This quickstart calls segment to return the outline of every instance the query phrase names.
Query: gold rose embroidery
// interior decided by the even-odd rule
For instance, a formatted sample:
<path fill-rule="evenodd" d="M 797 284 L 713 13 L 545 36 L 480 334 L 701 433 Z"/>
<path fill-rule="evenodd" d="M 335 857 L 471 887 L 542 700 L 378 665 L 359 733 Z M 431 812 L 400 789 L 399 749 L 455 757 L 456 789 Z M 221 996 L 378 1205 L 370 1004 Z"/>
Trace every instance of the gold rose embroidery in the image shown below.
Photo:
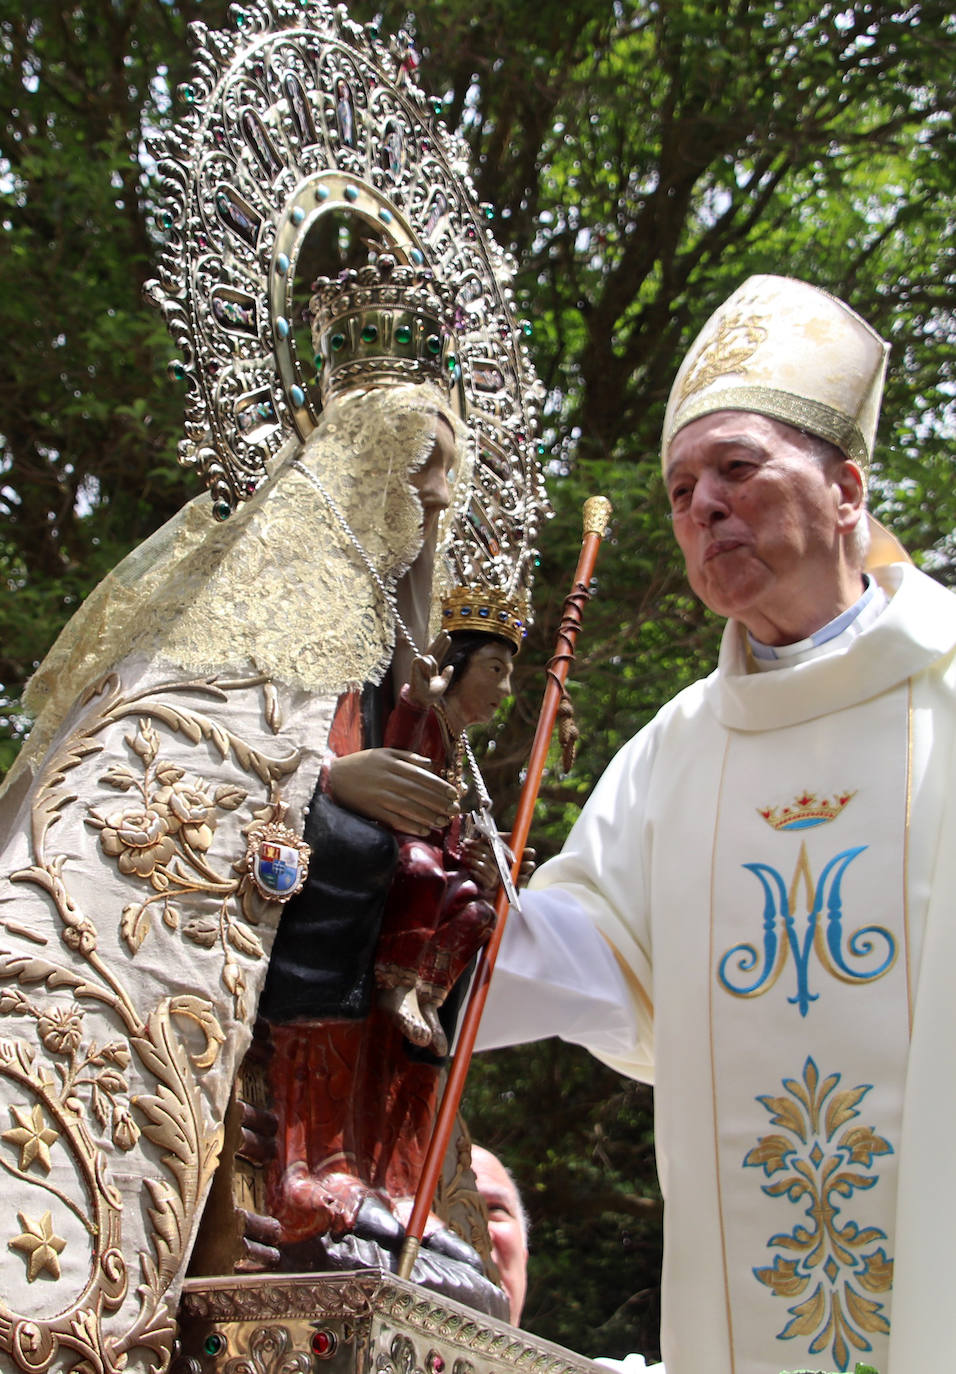
<path fill-rule="evenodd" d="M 90 1040 L 84 1047 L 84 1014 L 70 1006 L 39 1006 L 17 988 L 6 988 L 0 994 L 0 1014 L 28 1016 L 35 1020 L 40 1042 L 49 1053 L 69 1060 L 55 1065 L 60 1086 L 55 1098 L 65 1111 L 82 1117 L 88 1106 L 102 1129 L 109 1132 L 113 1145 L 124 1151 L 133 1148 L 141 1133 L 130 1114 L 126 1070 L 130 1062 L 130 1052 L 125 1040 L 114 1040 L 102 1045 Z M 0 1139 L 22 1147 L 19 1168 L 22 1173 L 35 1158 L 48 1172 L 50 1168 L 49 1148 L 60 1136 L 43 1121 L 41 1106 L 35 1105 L 28 1113 L 26 1108 L 10 1106 L 17 1126 L 1 1134 Z"/>
<path fill-rule="evenodd" d="M 121 936 L 134 955 L 152 930 L 154 912 L 169 930 L 181 929 L 187 939 L 208 949 L 220 944 L 225 955 L 221 980 L 235 999 L 237 1014 L 241 1014 L 246 979 L 232 951 L 257 961 L 264 953 L 259 937 L 244 923 L 234 918 L 232 907 L 237 896 L 243 916 L 254 922 L 260 917 L 264 904 L 256 900 L 247 877 L 216 871 L 208 857 L 222 813 L 236 810 L 247 800 L 247 790 L 233 784 L 213 786 L 159 755 L 161 741 L 155 728 L 142 717 L 134 734 L 125 736 L 127 745 L 140 762 L 141 773 L 123 765 L 113 765 L 100 781 L 130 796 L 125 806 L 104 814 L 91 805 L 87 823 L 99 829 L 100 848 L 115 861 L 120 872 L 147 883 L 153 891 L 142 900 L 126 904 L 121 914 Z M 210 914 L 183 921 L 179 902 L 190 896 L 211 898 L 214 905 Z M 256 815 L 272 815 L 270 805 Z"/>

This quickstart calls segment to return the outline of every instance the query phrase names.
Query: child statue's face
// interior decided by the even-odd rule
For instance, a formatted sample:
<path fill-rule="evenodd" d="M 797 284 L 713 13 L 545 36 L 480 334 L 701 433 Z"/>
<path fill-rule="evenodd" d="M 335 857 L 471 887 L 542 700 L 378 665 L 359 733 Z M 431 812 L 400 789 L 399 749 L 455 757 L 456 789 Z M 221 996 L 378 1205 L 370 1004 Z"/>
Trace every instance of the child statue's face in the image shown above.
<path fill-rule="evenodd" d="M 489 722 L 511 690 L 512 654 L 504 644 L 491 640 L 486 644 L 479 646 L 472 654 L 467 664 L 449 691 L 449 695 L 454 701 L 456 711 L 466 725 Z"/>

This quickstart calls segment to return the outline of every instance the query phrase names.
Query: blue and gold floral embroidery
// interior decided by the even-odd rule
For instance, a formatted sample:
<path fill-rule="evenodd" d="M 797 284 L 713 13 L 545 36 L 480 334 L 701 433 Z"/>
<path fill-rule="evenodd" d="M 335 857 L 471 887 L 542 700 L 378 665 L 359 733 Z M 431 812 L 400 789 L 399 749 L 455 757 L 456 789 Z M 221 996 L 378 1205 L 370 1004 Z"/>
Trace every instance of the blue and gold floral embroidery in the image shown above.
<path fill-rule="evenodd" d="M 838 1371 L 849 1367 L 851 1345 L 858 1351 L 871 1351 L 870 1336 L 890 1331 L 883 1303 L 870 1296 L 891 1291 L 893 1263 L 879 1243 L 887 1234 L 877 1226 L 862 1227 L 852 1220 L 841 1221 L 838 1200 L 875 1187 L 879 1181 L 874 1161 L 893 1152 L 892 1144 L 869 1127 L 854 1123 L 859 1116 L 857 1107 L 873 1085 L 839 1088 L 842 1075 L 833 1072 L 821 1081 L 816 1063 L 808 1056 L 801 1080 L 783 1079 L 785 1094 L 758 1097 L 778 1131 L 761 1138 L 743 1161 L 745 1167 L 761 1168 L 772 1182 L 763 1186 L 763 1193 L 802 1206 L 809 1223 L 798 1222 L 791 1231 L 772 1235 L 767 1247 L 781 1251 L 771 1266 L 754 1268 L 755 1277 L 778 1297 L 803 1299 L 788 1309 L 791 1319 L 777 1337 L 783 1340 L 812 1336 L 807 1353 L 817 1355 L 829 1348 Z"/>
<path fill-rule="evenodd" d="M 814 880 L 805 843 L 801 841 L 797 862 L 789 888 L 779 870 L 769 863 L 757 862 L 742 865 L 756 877 L 763 890 L 763 927 L 760 945 L 743 941 L 725 952 L 718 963 L 717 977 L 720 984 L 731 996 L 746 998 L 761 996 L 774 986 L 792 954 L 796 975 L 796 993 L 787 1000 L 797 1006 L 803 1017 L 820 995 L 809 990 L 810 959 L 813 952 L 828 975 L 845 983 L 870 983 L 884 976 L 894 965 L 898 952 L 896 938 L 884 926 L 864 926 L 849 934 L 844 931 L 842 884 L 847 868 L 868 847 L 863 845 L 843 850 L 826 863 L 818 879 Z M 847 791 L 820 802 L 812 792 L 799 795 L 791 806 L 761 808 L 759 813 L 774 830 L 782 832 L 812 828 L 836 819 L 855 794 Z M 801 886 L 805 894 L 807 917 L 804 929 L 799 931 L 795 915 Z"/>

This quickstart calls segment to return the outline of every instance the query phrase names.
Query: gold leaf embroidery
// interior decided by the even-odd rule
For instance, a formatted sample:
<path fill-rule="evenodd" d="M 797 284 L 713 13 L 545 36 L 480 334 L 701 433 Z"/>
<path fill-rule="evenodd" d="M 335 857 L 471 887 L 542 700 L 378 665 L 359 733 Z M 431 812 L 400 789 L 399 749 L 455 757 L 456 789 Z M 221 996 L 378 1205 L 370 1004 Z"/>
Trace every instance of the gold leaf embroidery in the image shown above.
<path fill-rule="evenodd" d="M 806 1141 L 806 1127 L 805 1120 L 798 1107 L 790 1099 L 779 1097 L 762 1096 L 758 1099 L 771 1114 L 772 1123 L 794 1133 L 802 1141 Z"/>
<path fill-rule="evenodd" d="M 796 1261 L 787 1260 L 777 1257 L 772 1267 L 758 1268 L 755 1272 L 759 1280 L 771 1288 L 776 1295 L 786 1297 L 798 1296 L 805 1290 L 809 1282 L 809 1276 L 798 1273 Z"/>
<path fill-rule="evenodd" d="M 819 1285 L 807 1300 L 791 1309 L 792 1319 L 780 1334 L 780 1339 L 788 1339 L 798 1335 L 810 1335 L 817 1329 L 826 1312 L 826 1305 L 821 1284 Z"/>
<path fill-rule="evenodd" d="M 126 905 L 123 909 L 121 917 L 121 934 L 131 950 L 135 954 L 140 948 L 150 929 L 151 921 L 147 904 L 134 903 Z"/>
<path fill-rule="evenodd" d="M 689 368 L 681 384 L 679 396 L 680 401 L 697 391 L 702 390 L 722 376 L 741 371 L 767 336 L 767 330 L 752 316 L 741 316 L 726 316 L 720 319 L 712 337 L 708 338 Z"/>
<path fill-rule="evenodd" d="M 892 1153 L 891 1143 L 863 1124 L 852 1125 L 834 1142 L 838 1129 L 858 1116 L 858 1105 L 870 1090 L 868 1084 L 839 1089 L 841 1075 L 834 1072 L 821 1080 L 816 1063 L 807 1057 L 802 1080 L 783 1079 L 788 1096 L 766 1095 L 757 1097 L 776 1125 L 789 1132 L 762 1137 L 745 1157 L 743 1166 L 761 1168 L 769 1181 L 761 1188 L 766 1195 L 798 1205 L 810 1224 L 798 1221 L 790 1231 L 773 1235 L 767 1244 L 796 1258 L 776 1257 L 773 1265 L 753 1269 L 756 1279 L 784 1300 L 801 1295 L 815 1273 L 819 1278 L 812 1294 L 788 1310 L 791 1319 L 778 1334 L 779 1339 L 814 1336 L 807 1349 L 811 1355 L 829 1348 L 837 1367 L 846 1369 L 850 1345 L 859 1350 L 870 1350 L 869 1336 L 890 1329 L 883 1305 L 859 1292 L 886 1293 L 891 1287 L 893 1265 L 877 1242 L 886 1241 L 885 1232 L 877 1226 L 859 1226 L 852 1220 L 842 1220 L 837 1198 L 849 1198 L 877 1187 L 880 1177 L 872 1170 L 876 1159 Z"/>
<path fill-rule="evenodd" d="M 771 1135 L 760 1139 L 757 1146 L 749 1152 L 745 1159 L 745 1164 L 763 1165 L 768 1175 L 786 1167 L 787 1157 L 794 1152 L 793 1142 L 781 1135 Z"/>
<path fill-rule="evenodd" d="M 857 1277 L 862 1287 L 871 1292 L 889 1292 L 892 1287 L 894 1266 L 892 1261 L 887 1258 L 884 1250 L 880 1248 L 870 1255 L 864 1257 L 864 1261 Z"/>
<path fill-rule="evenodd" d="M 867 1086 L 859 1086 L 851 1089 L 845 1089 L 834 1097 L 828 1105 L 826 1111 L 826 1133 L 829 1138 L 838 1128 L 857 1115 L 855 1108 L 869 1090 Z"/>
<path fill-rule="evenodd" d="M 874 1156 L 889 1153 L 891 1148 L 886 1140 L 875 1133 L 871 1127 L 858 1126 L 846 1131 L 839 1140 L 839 1145 L 848 1151 L 850 1159 L 854 1162 L 869 1167 L 872 1163 Z"/>

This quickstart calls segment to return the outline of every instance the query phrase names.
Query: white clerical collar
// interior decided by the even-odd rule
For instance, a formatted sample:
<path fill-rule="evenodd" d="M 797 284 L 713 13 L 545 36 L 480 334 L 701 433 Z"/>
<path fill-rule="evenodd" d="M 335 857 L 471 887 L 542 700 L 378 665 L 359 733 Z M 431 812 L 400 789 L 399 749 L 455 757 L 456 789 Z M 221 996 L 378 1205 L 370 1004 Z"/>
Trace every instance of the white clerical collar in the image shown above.
<path fill-rule="evenodd" d="M 888 596 L 869 574 L 863 573 L 864 592 L 852 605 L 809 637 L 790 645 L 772 646 L 761 643 L 748 632 L 747 640 L 756 670 L 763 672 L 792 666 L 843 648 L 872 624 L 888 604 Z"/>

